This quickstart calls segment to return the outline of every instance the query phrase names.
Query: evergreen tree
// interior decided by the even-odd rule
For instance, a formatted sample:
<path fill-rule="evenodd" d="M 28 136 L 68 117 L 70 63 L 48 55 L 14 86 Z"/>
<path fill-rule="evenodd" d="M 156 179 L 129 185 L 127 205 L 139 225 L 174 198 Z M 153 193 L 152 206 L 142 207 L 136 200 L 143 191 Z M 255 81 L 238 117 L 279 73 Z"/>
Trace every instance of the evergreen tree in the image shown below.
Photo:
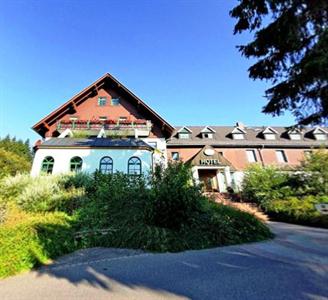
<path fill-rule="evenodd" d="M 313 1 L 309 0 L 239 0 L 240 4 L 233 8 L 230 13 L 232 17 L 237 18 L 234 34 L 246 31 L 254 32 L 254 40 L 246 45 L 238 46 L 241 53 L 248 58 L 256 58 L 257 62 L 249 68 L 249 75 L 251 79 L 269 80 L 273 86 L 265 92 L 268 103 L 263 107 L 263 112 L 275 115 L 280 115 L 285 111 L 291 111 L 299 123 L 304 125 L 326 123 L 328 118 L 328 0 Z"/>

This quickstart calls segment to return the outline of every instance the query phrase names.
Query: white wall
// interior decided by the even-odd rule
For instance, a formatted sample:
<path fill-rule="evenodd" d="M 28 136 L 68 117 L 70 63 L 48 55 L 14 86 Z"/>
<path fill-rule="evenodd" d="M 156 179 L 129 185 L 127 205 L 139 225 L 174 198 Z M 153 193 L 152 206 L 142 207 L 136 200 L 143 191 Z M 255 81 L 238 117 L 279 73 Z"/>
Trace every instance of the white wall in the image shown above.
<path fill-rule="evenodd" d="M 142 164 L 142 172 L 145 174 L 152 170 L 152 152 L 147 150 L 131 149 L 38 149 L 35 155 L 33 162 L 31 173 L 32 176 L 37 176 L 40 172 L 43 159 L 47 156 L 52 156 L 54 159 L 54 163 L 53 174 L 64 173 L 70 171 L 70 159 L 75 156 L 81 157 L 83 161 L 82 171 L 87 172 L 93 172 L 97 169 L 99 169 L 99 163 L 101 158 L 105 156 L 110 156 L 113 161 L 113 170 L 127 173 L 128 163 L 129 158 L 133 156 L 140 157 Z"/>
<path fill-rule="evenodd" d="M 157 147 L 154 152 L 153 155 L 153 163 L 154 165 L 157 164 L 165 166 L 167 165 L 167 153 L 166 142 L 165 138 L 143 138 L 142 140 L 147 143 L 150 142 L 155 142 L 157 143 Z"/>

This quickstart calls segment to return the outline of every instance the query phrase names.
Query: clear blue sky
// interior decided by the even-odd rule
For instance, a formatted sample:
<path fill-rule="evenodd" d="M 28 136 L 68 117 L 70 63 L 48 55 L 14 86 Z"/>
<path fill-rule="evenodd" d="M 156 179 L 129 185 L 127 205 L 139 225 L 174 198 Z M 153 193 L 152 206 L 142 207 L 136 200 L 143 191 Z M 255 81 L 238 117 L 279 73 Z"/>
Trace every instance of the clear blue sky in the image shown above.
<path fill-rule="evenodd" d="M 291 125 L 294 119 L 287 115 L 277 118 L 261 114 L 261 108 L 265 103 L 264 92 L 266 84 L 248 79 L 247 69 L 252 62 L 240 56 L 235 46 L 250 40 L 251 36 L 233 36 L 233 26 L 235 21 L 229 17 L 229 11 L 237 1 L 213 0 L 131 0 L 127 1 L 117 0 L 94 1 L 78 0 L 0 0 L 0 137 L 8 133 L 24 139 L 29 137 L 33 143 L 39 137 L 30 128 L 35 123 L 78 92 L 107 72 L 111 73 L 173 125 L 229 125 L 241 120 L 247 125 Z"/>

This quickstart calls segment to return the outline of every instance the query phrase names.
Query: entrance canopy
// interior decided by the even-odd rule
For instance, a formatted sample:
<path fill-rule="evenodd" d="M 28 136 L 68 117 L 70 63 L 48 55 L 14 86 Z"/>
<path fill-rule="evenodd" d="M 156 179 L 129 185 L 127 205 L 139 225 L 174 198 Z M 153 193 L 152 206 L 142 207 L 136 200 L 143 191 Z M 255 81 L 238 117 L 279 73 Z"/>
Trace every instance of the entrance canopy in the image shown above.
<path fill-rule="evenodd" d="M 202 148 L 196 155 L 189 160 L 190 163 L 194 166 L 202 167 L 207 168 L 219 168 L 230 167 L 230 170 L 235 171 L 234 167 L 221 153 L 217 151 L 212 147 L 208 145 Z"/>

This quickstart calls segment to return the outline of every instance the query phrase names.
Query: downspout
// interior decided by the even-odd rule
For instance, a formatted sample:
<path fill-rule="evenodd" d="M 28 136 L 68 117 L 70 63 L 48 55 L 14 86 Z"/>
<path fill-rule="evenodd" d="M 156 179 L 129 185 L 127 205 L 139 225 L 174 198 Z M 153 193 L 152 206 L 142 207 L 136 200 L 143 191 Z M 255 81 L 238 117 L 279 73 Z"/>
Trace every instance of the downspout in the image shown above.
<path fill-rule="evenodd" d="M 264 168 L 264 162 L 261 150 L 264 149 L 264 145 L 262 143 L 261 148 L 258 148 L 259 157 L 260 157 L 261 164 Z"/>

